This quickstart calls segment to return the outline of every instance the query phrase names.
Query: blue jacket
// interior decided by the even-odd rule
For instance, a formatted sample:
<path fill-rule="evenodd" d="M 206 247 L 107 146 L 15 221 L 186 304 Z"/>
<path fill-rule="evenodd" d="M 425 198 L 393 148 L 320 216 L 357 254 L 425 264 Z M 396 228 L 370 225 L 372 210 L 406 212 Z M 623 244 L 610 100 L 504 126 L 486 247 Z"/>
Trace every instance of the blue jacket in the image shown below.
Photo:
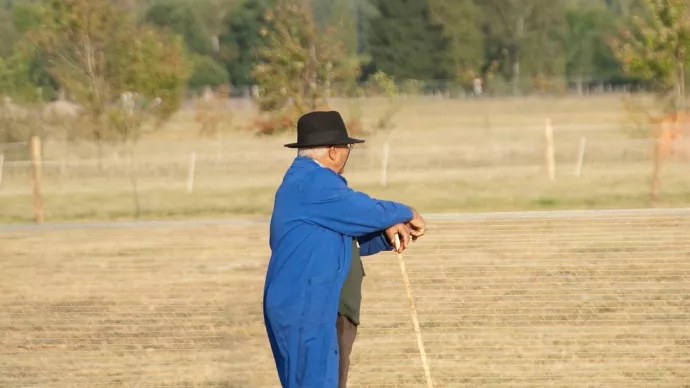
<path fill-rule="evenodd" d="M 349 270 L 352 251 L 352 239 L 357 238 L 360 244 L 360 255 L 367 256 L 393 248 L 382 232 L 394 224 L 410 221 L 414 216 L 409 207 L 395 202 L 376 200 L 363 193 L 352 190 L 342 176 L 308 158 L 297 157 L 288 170 L 276 194 L 270 226 L 270 245 L 272 252 L 265 279 L 263 309 L 267 333 L 282 386 L 292 388 L 336 388 L 338 384 L 338 352 L 336 322 L 340 291 Z"/>

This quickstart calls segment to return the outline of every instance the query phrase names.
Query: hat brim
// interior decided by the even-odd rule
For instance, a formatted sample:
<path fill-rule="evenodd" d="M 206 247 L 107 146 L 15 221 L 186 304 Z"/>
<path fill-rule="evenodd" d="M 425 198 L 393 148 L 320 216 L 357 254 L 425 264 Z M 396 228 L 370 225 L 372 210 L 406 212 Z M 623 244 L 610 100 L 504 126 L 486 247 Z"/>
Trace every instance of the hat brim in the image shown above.
<path fill-rule="evenodd" d="M 319 143 L 315 143 L 305 144 L 295 143 L 285 144 L 284 146 L 288 148 L 309 148 L 318 147 L 331 146 L 342 145 L 355 144 L 364 143 L 364 140 L 352 138 L 349 138 L 344 141 L 335 142 Z"/>

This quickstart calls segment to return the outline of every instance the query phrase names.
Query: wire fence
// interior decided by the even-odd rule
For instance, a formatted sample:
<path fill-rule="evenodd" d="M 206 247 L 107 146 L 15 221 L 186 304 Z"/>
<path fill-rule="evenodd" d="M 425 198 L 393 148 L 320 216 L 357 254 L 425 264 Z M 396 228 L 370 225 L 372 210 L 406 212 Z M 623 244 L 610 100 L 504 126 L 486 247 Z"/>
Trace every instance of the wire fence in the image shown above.
<path fill-rule="evenodd" d="M 432 376 L 436 387 L 515 386 L 549 386 L 681 387 L 690 382 L 690 209 L 629 211 L 584 211 L 427 215 L 429 234 L 408 249 L 405 258 Z M 0 386 L 71 387 L 118 386 L 135 387 L 279 387 L 262 321 L 261 304 L 263 282 L 268 256 L 268 225 L 265 220 L 247 221 L 175 222 L 5 227 L 0 233 Z M 354 387 L 426 387 L 401 273 L 394 253 L 384 253 L 365 259 L 362 321 L 354 349 L 349 384 Z"/>
<path fill-rule="evenodd" d="M 42 177 L 46 180 L 45 189 L 51 192 L 130 190 L 130 180 L 136 176 L 141 190 L 154 189 L 191 190 L 195 187 L 241 187 L 242 183 L 252 186 L 256 180 L 242 179 L 251 176 L 279 176 L 282 172 L 276 165 L 287 166 L 295 155 L 292 151 L 282 149 L 278 143 L 271 153 L 260 147 L 246 148 L 238 142 L 201 142 L 160 142 L 142 145 L 131 154 L 117 148 L 100 157 L 95 154 L 95 147 L 84 155 L 73 152 L 69 145 L 59 145 L 59 152 L 54 149 L 41 163 Z M 535 136 L 531 141 L 512 142 L 506 141 L 480 144 L 457 144 L 451 141 L 425 145 L 390 143 L 384 147 L 383 141 L 366 144 L 353 154 L 348 164 L 349 173 L 365 177 L 367 183 L 379 181 L 383 169 L 403 171 L 419 171 L 505 167 L 540 167 L 545 165 L 545 141 Z M 650 161 L 653 154 L 654 139 L 615 140 L 583 137 L 577 138 L 556 139 L 555 161 L 563 174 L 571 175 L 578 163 L 593 166 L 623 166 Z M 0 183 L 0 194 L 31 194 L 32 161 L 28 159 L 5 160 L 1 167 L 3 179 Z M 680 140 L 673 143 L 668 161 L 684 163 L 690 160 L 690 140 Z M 87 147 L 74 147 L 84 152 Z"/>
<path fill-rule="evenodd" d="M 638 207 L 648 193 L 648 180 L 652 171 L 654 140 L 646 138 L 621 138 L 621 126 L 601 125 L 560 125 L 554 127 L 554 185 L 549 179 L 544 128 L 537 126 L 446 129 L 427 137 L 405 132 L 371 138 L 353 152 L 347 166 L 347 179 L 358 188 L 383 190 L 376 193 L 388 196 L 402 191 L 426 198 L 429 193 L 409 193 L 409 185 L 427 185 L 439 199 L 430 210 L 438 212 L 456 208 L 457 203 L 509 204 L 505 208 L 515 208 L 515 198 L 530 198 L 531 203 L 520 204 L 522 209 L 560 201 L 581 206 L 615 196 L 633 199 L 622 205 Z M 283 147 L 287 137 L 263 138 L 237 136 L 227 140 L 167 141 L 142 141 L 129 151 L 117 144 L 102 144 L 101 149 L 90 143 L 46 141 L 41 166 L 41 191 L 44 198 L 47 221 L 95 219 L 115 219 L 144 215 L 159 217 L 184 215 L 204 216 L 224 211 L 223 215 L 246 214 L 266 214 L 272 204 L 272 193 L 296 153 Z M 33 165 L 28 155 L 28 143 L 0 144 L 0 190 L 0 220 L 29 222 L 32 218 Z M 690 176 L 687 171 L 690 154 L 690 139 L 681 138 L 674 141 L 664 159 L 663 188 L 668 197 L 680 199 L 690 187 Z M 233 197 L 232 206 L 228 207 L 228 197 Z"/>

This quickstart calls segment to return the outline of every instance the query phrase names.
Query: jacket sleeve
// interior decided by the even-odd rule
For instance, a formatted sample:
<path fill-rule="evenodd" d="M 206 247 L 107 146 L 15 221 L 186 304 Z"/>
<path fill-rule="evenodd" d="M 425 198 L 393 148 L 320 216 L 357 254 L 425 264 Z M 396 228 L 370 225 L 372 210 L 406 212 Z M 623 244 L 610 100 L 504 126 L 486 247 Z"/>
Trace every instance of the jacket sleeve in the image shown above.
<path fill-rule="evenodd" d="M 410 207 L 396 202 L 379 200 L 373 198 L 364 193 L 351 189 L 343 178 L 328 169 L 320 168 L 311 173 L 301 186 L 302 212 L 306 220 L 344 235 L 358 237 L 382 231 L 395 224 L 410 221 L 413 217 L 413 213 Z"/>
<path fill-rule="evenodd" d="M 357 238 L 360 245 L 360 256 L 370 256 L 378 253 L 384 251 L 392 251 L 394 247 L 388 240 L 383 232 L 378 232 L 367 235 Z"/>

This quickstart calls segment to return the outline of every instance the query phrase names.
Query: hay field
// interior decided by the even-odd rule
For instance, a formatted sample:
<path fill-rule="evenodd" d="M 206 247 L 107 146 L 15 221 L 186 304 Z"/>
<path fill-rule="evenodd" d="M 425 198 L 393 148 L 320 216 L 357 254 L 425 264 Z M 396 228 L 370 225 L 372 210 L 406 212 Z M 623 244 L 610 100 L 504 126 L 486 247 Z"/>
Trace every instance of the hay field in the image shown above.
<path fill-rule="evenodd" d="M 684 387 L 690 380 L 690 210 L 675 210 L 478 214 L 428 216 L 429 235 L 413 245 L 405 255 L 433 376 L 437 387 L 515 386 L 576 387 Z M 215 223 L 103 224 L 32 229 L 6 228 L 0 232 L 0 386 L 71 387 L 278 387 L 262 322 L 261 293 L 268 254 L 267 223 L 229 220 Z M 390 252 L 367 258 L 361 330 L 354 351 L 350 385 L 354 387 L 421 387 L 425 385 L 396 256 Z"/>
<path fill-rule="evenodd" d="M 349 163 L 347 176 L 352 186 L 378 196 L 411 203 L 424 212 L 631 208 L 649 207 L 652 148 L 644 129 L 632 125 L 618 95 L 585 97 L 478 100 L 406 99 L 394 119 L 395 129 L 365 136 L 367 143 L 355 150 Z M 43 170 L 43 189 L 47 221 L 127 220 L 136 218 L 131 171 L 136 171 L 141 219 L 219 218 L 270 214 L 274 191 L 295 153 L 281 146 L 294 140 L 294 134 L 260 138 L 244 130 L 229 130 L 222 138 L 198 139 L 192 112 L 182 111 L 163 130 L 142 140 L 135 150 L 131 168 L 123 153 L 107 148 L 100 168 L 95 146 L 86 144 L 46 142 Z M 6 161 L 0 191 L 0 223 L 30 223 L 33 217 L 31 170 L 28 161 Z M 678 141 L 664 168 L 660 207 L 685 206 L 690 200 L 690 140 Z M 334 106 L 346 115 L 353 103 L 360 103 L 365 124 L 370 128 L 386 109 L 385 100 L 337 101 Z M 546 170 L 544 124 L 546 117 L 551 119 L 555 131 L 556 182 L 549 181 Z M 390 144 L 386 186 L 381 185 L 382 149 L 385 142 Z M 581 176 L 574 175 L 581 137 L 586 137 L 586 150 Z M 235 111 L 234 125 L 245 125 L 255 114 L 250 110 Z M 196 156 L 193 191 L 188 193 L 190 162 L 193 152 Z"/>

